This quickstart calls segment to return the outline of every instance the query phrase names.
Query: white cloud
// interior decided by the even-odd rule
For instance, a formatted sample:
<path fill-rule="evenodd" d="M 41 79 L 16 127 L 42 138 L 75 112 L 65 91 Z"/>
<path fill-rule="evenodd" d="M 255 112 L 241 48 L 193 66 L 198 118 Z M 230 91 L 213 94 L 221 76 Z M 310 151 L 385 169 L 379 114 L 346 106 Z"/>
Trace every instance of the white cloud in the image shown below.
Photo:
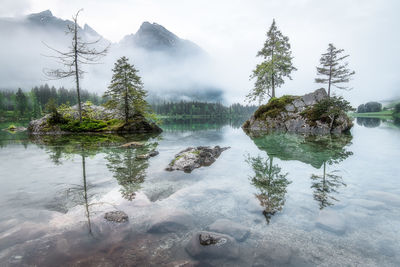
<path fill-rule="evenodd" d="M 5 0 L 10 14 L 28 13 L 51 9 L 54 15 L 66 19 L 79 9 L 84 8 L 81 18 L 81 23 L 87 23 L 104 36 L 113 41 L 119 41 L 124 35 L 135 32 L 143 21 L 157 22 L 183 38 L 192 40 L 208 51 L 211 56 L 215 58 L 219 83 L 223 83 L 231 101 L 242 101 L 252 85 L 248 78 L 257 61 L 255 55 L 264 42 L 265 34 L 273 19 L 277 20 L 278 26 L 290 39 L 298 70 L 293 76 L 293 81 L 288 81 L 279 94 L 301 94 L 319 87 L 313 81 L 320 54 L 326 50 L 327 45 L 331 42 L 351 55 L 349 59 L 350 65 L 357 73 L 352 84 L 354 91 L 342 93 L 350 98 L 354 104 L 370 100 L 378 100 L 392 97 L 397 94 L 400 86 L 400 79 L 397 69 L 397 64 L 400 60 L 399 53 L 396 53 L 400 38 L 398 31 L 400 20 L 397 13 L 400 8 L 400 2 L 395 0 L 342 0 L 334 1 L 304 0 L 255 0 L 251 1 L 231 0 L 202 0 L 197 1 L 175 0 L 164 1 L 160 0 L 116 0 L 112 1 L 100 0 L 43 0 L 17 1 Z"/>

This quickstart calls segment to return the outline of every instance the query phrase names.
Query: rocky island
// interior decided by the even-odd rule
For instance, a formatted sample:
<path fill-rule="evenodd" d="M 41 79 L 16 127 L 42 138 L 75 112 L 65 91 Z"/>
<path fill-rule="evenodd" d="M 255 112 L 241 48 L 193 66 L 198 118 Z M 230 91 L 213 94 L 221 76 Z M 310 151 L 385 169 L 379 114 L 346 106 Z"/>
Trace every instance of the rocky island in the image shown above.
<path fill-rule="evenodd" d="M 182 170 L 187 173 L 189 173 L 196 168 L 199 168 L 203 166 L 209 166 L 214 163 L 221 153 L 226 150 L 230 147 L 225 147 L 221 148 L 220 146 L 215 146 L 214 148 L 210 147 L 199 146 L 195 148 L 194 147 L 190 147 L 178 153 L 166 169 L 168 171 L 178 170 Z"/>
<path fill-rule="evenodd" d="M 30 122 L 28 128 L 29 133 L 37 135 L 38 134 L 58 134 L 81 133 L 157 133 L 162 132 L 162 129 L 154 123 L 146 119 L 143 115 L 137 114 L 132 116 L 128 121 L 124 120 L 123 115 L 116 110 L 106 108 L 102 106 L 97 106 L 90 103 L 82 103 L 82 122 L 79 121 L 78 105 L 72 107 L 62 106 L 54 110 L 50 113 L 39 119 Z"/>
<path fill-rule="evenodd" d="M 351 120 L 346 113 L 348 111 L 352 109 L 348 102 L 340 97 L 329 97 L 324 88 L 322 88 L 311 93 L 301 96 L 292 96 L 288 95 L 277 98 L 272 98 L 267 104 L 260 106 L 251 118 L 244 123 L 242 127 L 246 133 L 250 133 L 254 134 L 261 133 L 266 133 L 274 131 L 307 134 L 338 134 L 349 131 L 353 125 Z"/>

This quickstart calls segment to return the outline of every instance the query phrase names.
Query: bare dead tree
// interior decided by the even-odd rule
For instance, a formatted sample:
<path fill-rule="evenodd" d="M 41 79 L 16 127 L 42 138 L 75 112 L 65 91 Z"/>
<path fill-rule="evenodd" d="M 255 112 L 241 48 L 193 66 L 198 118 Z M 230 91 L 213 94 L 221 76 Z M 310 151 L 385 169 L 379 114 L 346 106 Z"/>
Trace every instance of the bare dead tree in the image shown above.
<path fill-rule="evenodd" d="M 44 43 L 49 49 L 55 52 L 56 56 L 47 56 L 56 60 L 56 62 L 62 64 L 64 68 L 54 69 L 44 69 L 44 72 L 47 77 L 51 79 L 62 79 L 71 77 L 75 77 L 78 102 L 79 120 L 82 121 L 82 108 L 80 94 L 80 80 L 85 72 L 82 69 L 82 65 L 94 64 L 98 64 L 99 60 L 107 54 L 110 45 L 99 51 L 95 48 L 93 46 L 99 43 L 101 38 L 92 42 L 84 41 L 79 34 L 80 28 L 78 24 L 78 19 L 79 13 L 84 9 L 80 9 L 72 18 L 73 20 L 73 24 L 68 24 L 66 34 L 72 34 L 72 41 L 71 45 L 66 52 L 55 49 Z"/>

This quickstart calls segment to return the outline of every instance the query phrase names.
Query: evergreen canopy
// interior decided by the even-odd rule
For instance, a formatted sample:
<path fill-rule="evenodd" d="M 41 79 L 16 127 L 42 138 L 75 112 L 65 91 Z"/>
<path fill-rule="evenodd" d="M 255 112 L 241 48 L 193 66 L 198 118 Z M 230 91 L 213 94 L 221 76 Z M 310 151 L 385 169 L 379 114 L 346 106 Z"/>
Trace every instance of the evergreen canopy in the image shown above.
<path fill-rule="evenodd" d="M 341 54 L 345 51 L 342 49 L 337 49 L 331 42 L 328 47 L 327 52 L 321 55 L 320 62 L 320 67 L 317 67 L 317 76 L 323 76 L 323 78 L 316 78 L 315 81 L 317 83 L 328 84 L 328 95 L 330 98 L 331 89 L 331 85 L 339 89 L 351 90 L 351 88 L 344 86 L 337 85 L 343 83 L 348 83 L 355 72 L 347 68 L 349 62 L 340 63 L 346 58 L 350 56 Z"/>
<path fill-rule="evenodd" d="M 123 114 L 126 123 L 135 115 L 144 115 L 149 110 L 149 106 L 145 99 L 148 93 L 144 90 L 141 78 L 138 74 L 138 70 L 135 69 L 134 65 L 129 64 L 127 57 L 123 56 L 116 62 L 113 70 L 113 74 L 111 82 L 104 96 L 110 98 L 107 104 L 110 107 L 119 110 Z"/>
<path fill-rule="evenodd" d="M 257 56 L 263 57 L 264 61 L 262 63 L 258 64 L 250 77 L 251 79 L 256 78 L 255 86 L 247 96 L 248 101 L 254 101 L 258 99 L 260 103 L 264 100 L 266 95 L 270 97 L 275 97 L 275 89 L 283 85 L 285 77 L 291 79 L 290 75 L 292 71 L 297 70 L 292 64 L 292 59 L 289 41 L 288 37 L 284 36 L 278 29 L 274 20 L 267 34 L 267 39 L 264 44 L 264 47 L 258 52 Z"/>

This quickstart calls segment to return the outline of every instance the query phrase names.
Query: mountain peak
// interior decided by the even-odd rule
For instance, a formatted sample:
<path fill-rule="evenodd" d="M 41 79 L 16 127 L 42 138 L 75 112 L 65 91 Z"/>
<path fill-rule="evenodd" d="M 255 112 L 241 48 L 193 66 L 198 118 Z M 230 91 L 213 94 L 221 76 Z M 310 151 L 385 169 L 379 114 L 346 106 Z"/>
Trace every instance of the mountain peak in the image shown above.
<path fill-rule="evenodd" d="M 32 17 L 52 17 L 53 15 L 51 11 L 50 10 L 46 10 L 38 13 L 33 13 L 29 15 Z"/>

